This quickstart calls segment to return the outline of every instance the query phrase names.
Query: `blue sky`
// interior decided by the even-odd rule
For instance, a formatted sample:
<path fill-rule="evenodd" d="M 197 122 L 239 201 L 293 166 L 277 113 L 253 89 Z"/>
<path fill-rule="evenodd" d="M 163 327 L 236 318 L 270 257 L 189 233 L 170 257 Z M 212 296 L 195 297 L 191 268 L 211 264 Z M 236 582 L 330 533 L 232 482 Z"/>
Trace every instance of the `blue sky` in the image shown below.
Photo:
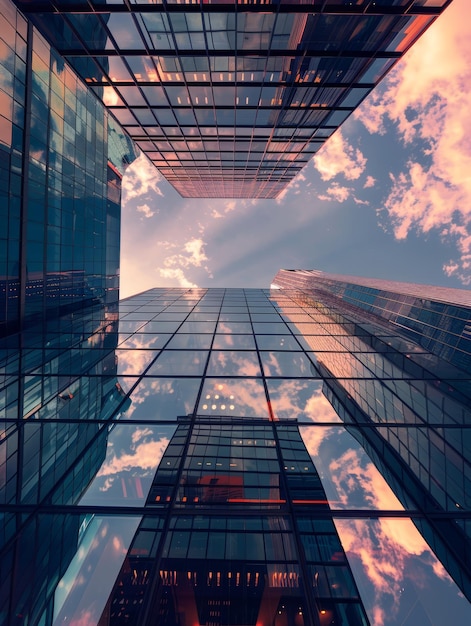
<path fill-rule="evenodd" d="M 314 268 L 331 272 L 465 288 L 471 281 L 471 49 L 469 0 L 456 0 L 405 57 L 326 144 L 277 200 L 239 200 L 183 199 L 143 156 L 127 170 L 123 184 L 121 295 L 125 297 L 155 286 L 244 287 L 268 287 L 278 268 Z"/>

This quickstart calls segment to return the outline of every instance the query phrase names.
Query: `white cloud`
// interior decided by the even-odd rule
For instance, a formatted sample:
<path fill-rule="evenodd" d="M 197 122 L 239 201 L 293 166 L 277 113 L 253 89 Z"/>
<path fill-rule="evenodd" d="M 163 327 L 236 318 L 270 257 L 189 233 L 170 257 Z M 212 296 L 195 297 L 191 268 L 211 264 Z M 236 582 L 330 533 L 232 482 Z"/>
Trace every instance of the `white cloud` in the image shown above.
<path fill-rule="evenodd" d="M 159 275 L 163 278 L 170 279 L 176 281 L 178 286 L 192 288 L 199 287 L 185 274 L 184 270 L 202 267 L 211 279 L 212 275 L 207 265 L 203 265 L 208 259 L 204 250 L 205 242 L 200 238 L 194 237 L 186 242 L 181 246 L 181 252 L 171 255 L 164 259 L 163 263 L 164 267 L 158 268 Z"/>
<path fill-rule="evenodd" d="M 414 157 L 408 159 L 401 172 L 392 177 L 392 187 L 384 205 L 384 210 L 389 219 L 397 239 L 404 239 L 413 231 L 422 234 L 435 230 L 447 241 L 456 245 L 457 257 L 444 265 L 444 273 L 458 277 L 465 284 L 471 284 L 471 120 L 469 113 L 471 106 L 471 42 L 468 22 L 462 18 L 469 8 L 467 0 L 456 0 L 409 52 L 387 80 L 385 89 L 374 91 L 355 115 L 371 133 L 384 133 L 388 119 L 394 123 L 404 145 L 413 145 L 415 149 Z M 422 151 L 419 156 L 416 149 L 422 145 Z"/>
<path fill-rule="evenodd" d="M 155 213 L 148 205 L 149 204 L 145 204 L 141 205 L 138 205 L 136 210 L 144 215 L 144 217 L 148 218 L 152 217 Z"/>
<path fill-rule="evenodd" d="M 325 193 L 318 196 L 319 199 L 326 201 L 336 201 L 342 203 L 346 201 L 350 196 L 352 190 L 348 187 L 342 186 L 337 183 L 333 183 L 330 187 L 328 187 Z"/>
<path fill-rule="evenodd" d="M 164 264 L 166 268 L 173 268 L 178 266 L 181 268 L 187 268 L 191 266 L 196 267 L 201 267 L 203 263 L 208 260 L 204 250 L 205 242 L 200 238 L 192 238 L 183 244 L 181 253 L 173 254 L 165 259 Z"/>
<path fill-rule="evenodd" d="M 367 206 L 371 203 L 369 201 L 358 199 L 360 198 L 354 197 L 353 196 L 353 201 L 358 205 L 363 205 Z"/>
<path fill-rule="evenodd" d="M 193 238 L 184 244 L 184 250 L 190 254 L 189 263 L 196 266 L 201 266 L 202 262 L 207 261 L 208 259 L 204 251 L 203 247 L 205 244 L 202 239 Z"/>
<path fill-rule="evenodd" d="M 215 219 L 220 219 L 224 217 L 228 214 L 238 209 L 246 208 L 247 204 L 247 200 L 233 200 L 224 201 L 218 208 L 211 207 L 211 216 Z"/>
<path fill-rule="evenodd" d="M 158 184 L 163 181 L 162 176 L 154 166 L 142 152 L 141 155 L 127 168 L 122 182 L 123 200 L 123 205 L 131 200 L 145 196 L 152 192 L 164 196 Z"/>
<path fill-rule="evenodd" d="M 157 441 L 150 441 L 141 443 L 133 448 L 133 451 L 129 453 L 125 452 L 113 456 L 105 461 L 97 474 L 97 477 L 106 476 L 114 476 L 124 471 L 130 471 L 134 468 L 139 468 L 139 470 L 155 470 L 159 463 L 161 458 L 169 443 L 168 438 L 163 438 Z"/>
<path fill-rule="evenodd" d="M 299 191 L 306 188 L 304 184 L 306 180 L 306 177 L 301 171 L 295 178 L 291 180 L 289 184 L 283 189 L 276 199 L 277 204 L 281 204 L 285 199 L 287 195 L 290 191 L 294 191 L 295 194 L 299 193 Z"/>
<path fill-rule="evenodd" d="M 181 287 L 195 288 L 199 286 L 198 285 L 190 281 L 185 275 L 181 268 L 174 269 L 166 268 L 159 268 L 158 272 L 162 278 L 170 279 L 174 281 Z"/>
<path fill-rule="evenodd" d="M 348 180 L 357 180 L 365 170 L 367 160 L 359 149 L 353 148 L 344 138 L 341 130 L 338 130 L 314 157 L 313 162 L 314 166 L 318 171 L 324 181 L 329 181 L 339 175 L 343 175 Z"/>

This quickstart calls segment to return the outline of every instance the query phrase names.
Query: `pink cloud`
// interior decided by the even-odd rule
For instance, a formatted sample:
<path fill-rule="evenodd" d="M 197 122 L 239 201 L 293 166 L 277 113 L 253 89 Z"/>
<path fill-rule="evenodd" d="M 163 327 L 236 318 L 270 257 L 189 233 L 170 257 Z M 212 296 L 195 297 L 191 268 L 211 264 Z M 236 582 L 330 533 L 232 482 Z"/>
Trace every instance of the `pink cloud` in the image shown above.
<path fill-rule="evenodd" d="M 114 476 L 124 471 L 130 471 L 135 468 L 142 470 L 155 470 L 169 442 L 168 438 L 163 438 L 157 441 L 149 441 L 133 446 L 132 453 L 123 453 L 119 455 L 114 455 L 104 463 L 97 474 L 97 477 L 104 476 Z"/>
<path fill-rule="evenodd" d="M 350 196 L 351 191 L 348 187 L 337 185 L 339 184 L 335 183 L 328 188 L 326 194 L 341 203 L 345 202 Z"/>
<path fill-rule="evenodd" d="M 126 202 L 135 198 L 141 197 L 151 192 L 154 192 L 161 196 L 164 196 L 158 184 L 164 180 L 159 172 L 143 153 L 127 168 L 122 182 L 123 200 L 123 207 Z"/>
<path fill-rule="evenodd" d="M 137 205 L 137 211 L 143 214 L 144 217 L 147 218 L 153 217 L 155 213 L 149 206 L 148 204 Z"/>
<path fill-rule="evenodd" d="M 424 147 L 421 159 L 410 159 L 400 174 L 392 177 L 392 187 L 383 207 L 391 221 L 395 236 L 399 239 L 407 237 L 411 231 L 426 233 L 432 230 L 438 231 L 444 239 L 456 245 L 457 257 L 446 264 L 443 269 L 447 275 L 454 275 L 467 284 L 471 283 L 471 118 L 468 113 L 471 108 L 471 44 L 468 21 L 463 18 L 469 8 L 466 0 L 456 0 L 411 50 L 388 78 L 385 90 L 374 91 L 355 115 L 371 133 L 384 133 L 386 120 L 394 122 L 404 145 L 420 142 Z"/>
<path fill-rule="evenodd" d="M 158 268 L 157 271 L 160 277 L 172 280 L 182 287 L 194 288 L 198 286 L 186 274 L 184 270 L 194 267 L 202 267 L 204 262 L 209 260 L 205 252 L 204 248 L 206 244 L 200 237 L 193 237 L 181 245 L 180 252 L 167 256 L 163 262 L 164 267 Z M 203 266 L 207 273 L 211 278 L 211 274 L 207 266 Z M 172 243 L 170 247 L 176 247 Z"/>
<path fill-rule="evenodd" d="M 328 181 L 341 174 L 348 180 L 357 180 L 365 170 L 367 160 L 359 149 L 353 148 L 344 138 L 341 131 L 339 129 L 322 148 L 318 154 L 314 156 L 313 161 L 315 167 L 319 172 L 323 181 Z"/>
<path fill-rule="evenodd" d="M 295 178 L 291 180 L 289 184 L 283 189 L 276 199 L 277 204 L 281 204 L 286 197 L 288 193 L 292 191 L 295 194 L 299 194 L 301 190 L 305 190 L 309 184 L 305 184 L 306 180 L 306 177 L 301 171 Z"/>
<path fill-rule="evenodd" d="M 407 598 L 403 604 L 403 588 L 413 588 L 420 595 L 420 590 L 428 587 L 430 578 L 435 577 L 444 582 L 441 591 L 452 588 L 451 580 L 410 519 L 381 518 L 376 520 L 354 519 L 336 519 L 335 523 L 372 624 L 383 626 L 406 622 L 403 618 L 408 611 Z M 306 426 L 300 429 L 303 440 L 321 476 L 331 507 L 343 509 L 403 510 L 402 506 L 381 474 L 351 436 L 342 429 Z M 333 445 L 337 451 L 345 447 L 345 451 L 332 459 Z"/>

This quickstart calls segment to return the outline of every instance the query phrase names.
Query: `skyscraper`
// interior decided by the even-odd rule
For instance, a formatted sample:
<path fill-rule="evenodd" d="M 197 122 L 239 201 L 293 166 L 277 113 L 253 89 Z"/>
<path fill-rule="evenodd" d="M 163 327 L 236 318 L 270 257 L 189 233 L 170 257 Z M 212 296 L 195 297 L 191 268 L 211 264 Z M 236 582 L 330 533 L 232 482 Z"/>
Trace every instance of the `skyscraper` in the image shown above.
<path fill-rule="evenodd" d="M 28 0 L 15 0 L 18 5 L 78 73 L 177 191 L 186 197 L 246 197 L 275 198 L 440 13 L 452 0 L 265 0 L 223 2 L 201 1 L 109 2 L 94 0 L 32 2 Z"/>
<path fill-rule="evenodd" d="M 137 157 L 138 150 L 104 107 L 58 54 L 8 0 L 2 0 L 0 13 L 1 69 L 0 205 L 1 217 L 0 243 L 0 331 L 2 335 L 18 328 L 23 324 L 40 324 L 64 312 L 82 309 L 95 302 L 110 304 L 118 300 L 119 250 L 121 179 L 127 165 Z"/>
<path fill-rule="evenodd" d="M 10 626 L 108 625 L 303 626 L 404 624 L 408 626 L 470 622 L 469 481 L 469 302 L 458 292 L 377 283 L 310 272 L 280 272 L 272 289 L 155 289 L 118 302 L 120 180 L 127 165 L 136 157 L 136 148 L 124 131 L 46 39 L 6 0 L 1 1 L 0 153 L 2 229 L 0 233 L 2 292 L 0 364 L 0 623 Z M 23 3 L 54 35 L 71 60 L 76 40 L 87 40 L 97 54 L 73 59 L 75 69 L 85 74 L 99 64 L 109 77 L 120 65 L 119 55 L 107 52 L 117 23 L 137 25 L 139 12 L 163 20 L 175 17 L 200 12 L 188 5 L 149 5 L 75 3 L 65 22 L 60 10 L 70 3 L 58 2 L 52 15 L 49 4 Z M 395 24 L 409 43 L 402 14 L 408 10 L 419 30 L 447 4 L 438 0 L 349 3 L 349 11 L 375 18 L 364 24 Z M 212 6 L 205 33 L 227 36 L 226 7 Z M 344 3 L 326 2 L 313 9 L 318 22 L 346 11 Z M 302 7 L 267 5 L 273 24 L 284 14 L 302 15 Z M 256 4 L 245 12 L 267 22 Z M 255 40 L 267 34 L 243 27 Z M 98 81 L 96 96 L 110 86 Z"/>
<path fill-rule="evenodd" d="M 273 289 L 155 289 L 121 301 L 113 319 L 106 307 L 89 322 L 84 312 L 64 319 L 70 332 L 54 334 L 55 345 L 33 329 L 24 331 L 4 357 L 5 429 L 2 442 L 3 484 L 0 613 L 5 624 L 198 625 L 417 625 L 446 624 L 451 613 L 456 624 L 468 624 L 471 614 L 469 548 L 469 349 L 464 342 L 471 308 L 463 303 L 467 293 L 443 290 L 436 299 L 423 298 L 434 289 L 376 283 L 377 294 L 359 279 L 338 279 L 317 273 L 283 271 L 275 278 Z M 443 355 L 421 341 L 430 337 L 434 326 L 438 339 L 457 349 Z M 380 311 L 394 310 L 401 323 L 386 320 Z M 360 305 L 347 301 L 357 289 Z M 368 312 L 361 306 L 368 292 Z M 417 334 L 411 338 L 407 318 Z"/>

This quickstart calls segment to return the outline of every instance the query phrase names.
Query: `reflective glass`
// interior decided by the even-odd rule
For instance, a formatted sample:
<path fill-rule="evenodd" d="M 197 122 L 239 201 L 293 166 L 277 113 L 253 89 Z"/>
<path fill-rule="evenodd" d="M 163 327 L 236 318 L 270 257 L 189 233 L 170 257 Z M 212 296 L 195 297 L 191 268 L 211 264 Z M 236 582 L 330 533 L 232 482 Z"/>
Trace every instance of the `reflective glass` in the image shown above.
<path fill-rule="evenodd" d="M 268 409 L 263 385 L 260 380 L 247 378 L 235 379 L 216 379 L 206 378 L 198 408 L 198 414 L 215 416 L 228 415 L 239 417 L 255 417 L 268 418 Z"/>
<path fill-rule="evenodd" d="M 260 368 L 256 352 L 243 351 L 239 352 L 235 351 L 218 351 L 214 350 L 211 355 L 207 373 L 210 376 L 248 376 L 252 377 L 261 375 Z"/>
<path fill-rule="evenodd" d="M 325 383 L 321 381 L 294 380 L 267 380 L 267 386 L 271 405 L 275 418 L 279 420 L 297 420 L 301 422 L 340 422 L 341 420 L 324 394 Z"/>
<path fill-rule="evenodd" d="M 255 350 L 255 343 L 253 335 L 223 334 L 215 334 L 213 344 L 213 349 L 216 349 Z"/>
<path fill-rule="evenodd" d="M 276 376 L 281 377 L 317 377 L 319 374 L 313 362 L 308 359 L 304 353 L 296 352 L 260 352 L 260 354 L 265 376 L 270 377 Z"/>

